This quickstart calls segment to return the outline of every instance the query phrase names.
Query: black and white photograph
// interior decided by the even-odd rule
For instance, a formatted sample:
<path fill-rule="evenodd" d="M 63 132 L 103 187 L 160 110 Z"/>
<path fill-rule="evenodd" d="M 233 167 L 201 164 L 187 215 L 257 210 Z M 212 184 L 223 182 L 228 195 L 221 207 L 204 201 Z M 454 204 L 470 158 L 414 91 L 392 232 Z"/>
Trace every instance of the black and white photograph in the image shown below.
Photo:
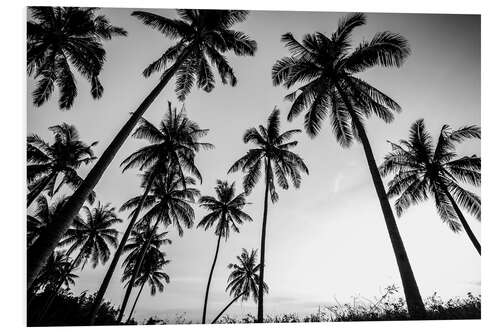
<path fill-rule="evenodd" d="M 482 15 L 477 13 L 424 13 L 254 9 L 247 3 L 234 3 L 234 8 L 182 9 L 164 3 L 165 8 L 81 7 L 71 3 L 50 6 L 33 4 L 24 7 L 25 42 L 25 107 L 24 160 L 23 235 L 24 295 L 26 327 L 69 326 L 140 325 L 324 323 L 335 330 L 341 322 L 396 321 L 479 321 L 482 317 L 481 205 L 482 113 L 481 89 Z M 498 222 L 488 218 L 484 225 Z"/>

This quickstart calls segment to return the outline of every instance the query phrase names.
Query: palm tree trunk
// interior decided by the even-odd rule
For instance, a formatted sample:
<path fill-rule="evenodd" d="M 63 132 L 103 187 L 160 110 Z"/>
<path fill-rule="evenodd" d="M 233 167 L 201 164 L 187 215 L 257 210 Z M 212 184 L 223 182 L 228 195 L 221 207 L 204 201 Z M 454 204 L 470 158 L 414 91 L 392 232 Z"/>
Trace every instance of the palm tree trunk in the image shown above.
<path fill-rule="evenodd" d="M 223 309 L 215 318 L 211 323 L 211 324 L 215 324 L 216 322 L 229 307 L 245 293 L 242 292 L 237 296 L 229 303 Z"/>
<path fill-rule="evenodd" d="M 479 255 L 481 255 L 481 246 L 479 242 L 475 236 L 465 218 L 461 212 L 460 208 L 459 208 L 454 199 L 445 186 L 441 185 L 441 186 L 445 192 L 447 197 L 451 203 L 463 226 L 468 236 L 473 244 Z"/>
<path fill-rule="evenodd" d="M 132 290 L 134 285 L 134 283 L 137 277 L 143 262 L 144 258 L 149 247 L 151 241 L 155 233 L 157 227 L 160 220 L 158 219 L 153 227 L 153 231 L 145 244 L 142 246 L 141 251 L 137 260 L 131 277 L 130 282 L 127 287 L 126 291 L 118 317 L 117 322 L 120 323 L 122 319 Z"/>
<path fill-rule="evenodd" d="M 32 246 L 28 249 L 27 256 L 27 287 L 29 288 L 45 263 L 71 224 L 73 219 L 78 213 L 88 196 L 93 190 L 123 144 L 145 112 L 167 84 L 190 53 L 193 46 L 189 44 L 177 59 L 175 63 L 163 74 L 161 80 L 143 101 L 121 129 L 107 148 L 81 184 L 64 206 L 58 218 L 54 223 L 47 227 L 42 234 Z"/>
<path fill-rule="evenodd" d="M 213 273 L 216 263 L 219 250 L 220 242 L 222 236 L 221 232 L 218 237 L 216 251 L 210 272 L 206 289 L 203 312 L 202 320 L 202 324 L 205 324 L 206 320 L 206 316 L 207 304 L 210 286 Z"/>
<path fill-rule="evenodd" d="M 144 280 L 133 304 L 133 306 L 131 310 L 127 320 L 126 323 L 128 323 L 131 319 L 137 303 L 140 296 L 143 290 L 144 286 L 146 282 L 146 280 Z"/>
<path fill-rule="evenodd" d="M 340 94 L 350 113 L 353 124 L 357 131 L 360 140 L 363 146 L 369 168 L 376 191 L 382 210 L 393 249 L 402 281 L 404 291 L 409 314 L 412 319 L 421 319 L 425 318 L 426 312 L 406 251 L 395 220 L 377 165 L 367 136 L 364 127 L 356 116 L 349 100 L 339 85 L 335 85 Z"/>
<path fill-rule="evenodd" d="M 103 298 L 122 253 L 124 247 L 139 215 L 146 198 L 151 188 L 155 178 L 155 171 L 150 176 L 147 185 L 140 202 L 136 208 L 133 216 L 125 232 L 115 253 L 107 272 L 98 292 L 90 313 L 89 324 L 93 325 L 94 323 Z"/>
<path fill-rule="evenodd" d="M 33 202 L 42 192 L 54 177 L 57 176 L 57 172 L 53 171 L 46 179 L 46 180 L 39 184 L 29 193 L 28 192 L 27 201 L 27 206 L 29 209 L 29 207 Z"/>
<path fill-rule="evenodd" d="M 263 315 L 263 308 L 264 286 L 264 277 L 265 255 L 265 250 L 266 230 L 267 220 L 268 202 L 269 184 L 270 162 L 268 158 L 266 162 L 265 181 L 266 181 L 265 192 L 264 205 L 263 220 L 261 237 L 260 252 L 259 284 L 258 297 L 258 306 L 257 323 L 263 323 L 264 316 Z"/>

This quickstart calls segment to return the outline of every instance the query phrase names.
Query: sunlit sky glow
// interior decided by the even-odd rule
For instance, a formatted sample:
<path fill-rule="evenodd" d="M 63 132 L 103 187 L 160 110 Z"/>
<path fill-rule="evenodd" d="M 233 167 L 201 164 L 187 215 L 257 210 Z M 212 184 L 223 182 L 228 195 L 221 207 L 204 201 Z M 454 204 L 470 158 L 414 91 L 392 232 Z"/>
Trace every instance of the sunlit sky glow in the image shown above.
<path fill-rule="evenodd" d="M 351 301 L 353 296 L 373 297 L 381 294 L 383 288 L 400 280 L 386 228 L 361 146 L 357 144 L 347 151 L 337 144 L 326 121 L 319 136 L 312 140 L 304 133 L 298 136 L 300 142 L 295 151 L 305 159 L 310 171 L 299 190 L 280 191 L 280 201 L 270 207 L 266 251 L 266 280 L 271 290 L 265 301 L 266 314 L 290 312 L 304 314 L 316 311 L 319 305 L 330 305 L 338 301 Z M 370 69 L 362 77 L 398 101 L 404 110 L 389 126 L 377 118 L 367 121 L 367 131 L 378 163 L 390 149 L 386 140 L 396 141 L 407 137 L 411 123 L 422 117 L 435 137 L 445 122 L 455 128 L 467 124 L 480 124 L 480 17 L 470 15 L 388 14 L 367 14 L 367 25 L 356 30 L 353 37 L 356 44 L 380 31 L 388 30 L 402 34 L 409 40 L 413 53 L 401 69 Z M 209 94 L 194 89 L 184 103 L 189 117 L 211 131 L 205 139 L 215 145 L 215 150 L 199 153 L 197 162 L 203 175 L 203 184 L 198 187 L 204 195 L 212 195 L 216 179 L 234 180 L 241 191 L 241 174 L 226 175 L 228 167 L 250 147 L 241 141 L 244 130 L 264 122 L 275 105 L 286 115 L 291 104 L 283 100 L 285 89 L 271 86 L 271 68 L 274 61 L 288 54 L 279 37 L 286 32 L 291 32 L 298 38 L 309 32 L 333 33 L 343 13 L 251 11 L 247 21 L 236 26 L 258 42 L 258 52 L 253 58 L 229 57 L 239 81 L 235 88 L 219 85 Z M 99 156 L 128 117 L 157 82 L 159 75 L 147 79 L 141 76 L 142 70 L 162 53 L 172 42 L 129 15 L 133 9 L 103 9 L 111 22 L 126 29 L 130 36 L 106 42 L 107 59 L 101 76 L 105 95 L 98 101 L 91 100 L 88 82 L 78 79 L 79 92 L 72 111 L 57 110 L 57 94 L 41 108 L 34 108 L 28 96 L 28 133 L 36 133 L 47 140 L 52 140 L 47 127 L 64 122 L 75 125 L 85 142 L 100 141 L 94 152 Z M 480 259 L 465 233 L 455 234 L 438 219 L 432 200 L 410 209 L 397 221 L 422 295 L 426 297 L 436 292 L 444 298 L 464 295 L 467 291 L 480 294 Z M 188 318 L 197 321 L 201 318 L 205 286 L 216 245 L 216 235 L 194 227 L 180 239 L 173 229 L 169 234 L 174 243 L 163 248 L 171 262 L 167 270 L 171 280 L 164 293 L 152 297 L 145 291 L 137 306 L 136 317 L 140 320 L 152 316 L 173 319 L 176 313 L 186 312 Z M 209 299 L 208 318 L 212 318 L 231 298 L 224 291 L 228 274 L 227 267 L 244 248 L 259 248 L 264 186 L 261 182 L 249 197 L 248 213 L 255 219 L 222 244 Z M 98 199 L 118 207 L 128 199 L 141 193 L 137 169 L 122 173 L 119 164 L 128 155 L 147 142 L 128 138 L 96 188 Z M 73 293 L 97 291 L 108 265 L 92 269 L 89 264 L 79 275 Z M 169 99 L 179 106 L 171 83 L 144 115 L 157 125 L 166 111 Z M 105 298 L 118 305 L 123 297 L 124 287 L 119 281 L 121 271 L 116 271 Z M 234 315 L 257 312 L 255 304 L 250 301 L 241 305 L 236 303 L 227 312 Z M 480 155 L 480 142 L 461 144 L 459 153 Z M 303 128 L 303 116 L 290 123 L 283 120 L 282 129 Z M 466 214 L 474 232 L 480 240 L 480 223 Z M 154 10 L 161 15 L 175 17 L 174 10 Z M 197 222 L 206 212 L 199 208 L 195 208 Z M 33 91 L 34 81 L 28 78 L 28 95 Z M 86 167 L 79 171 L 83 177 L 90 169 Z M 119 213 L 126 222 L 128 213 Z"/>

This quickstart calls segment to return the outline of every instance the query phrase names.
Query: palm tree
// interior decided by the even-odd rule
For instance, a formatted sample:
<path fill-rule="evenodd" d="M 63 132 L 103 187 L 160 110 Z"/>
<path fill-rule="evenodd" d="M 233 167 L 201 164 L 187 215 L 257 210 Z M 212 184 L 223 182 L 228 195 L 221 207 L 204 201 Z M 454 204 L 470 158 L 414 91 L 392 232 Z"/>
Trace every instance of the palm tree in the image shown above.
<path fill-rule="evenodd" d="M 80 249 L 77 256 L 73 259 L 67 269 L 69 274 L 83 262 L 81 269 L 83 269 L 89 258 L 94 269 L 98 265 L 99 261 L 103 264 L 109 259 L 110 253 L 110 247 L 116 248 L 118 231 L 112 227 L 114 224 L 121 223 L 122 220 L 118 218 L 110 204 L 103 205 L 98 201 L 98 205 L 91 210 L 86 205 L 83 209 L 85 214 L 85 219 L 78 219 L 74 221 L 73 227 L 68 230 L 65 238 L 60 242 L 60 246 L 70 246 L 65 255 L 69 258 L 78 249 Z M 63 276 L 61 280 L 56 284 L 51 296 L 47 300 L 38 320 L 42 319 L 50 308 L 64 282 Z"/>
<path fill-rule="evenodd" d="M 75 192 L 66 206 L 57 224 L 50 228 L 47 233 L 28 254 L 28 288 L 48 257 L 71 224 L 71 220 L 78 212 L 83 205 L 86 197 L 90 194 L 115 156 L 118 151 L 150 105 L 158 96 L 173 76 L 177 73 L 177 91 L 181 99 L 187 94 L 196 78 L 199 86 L 208 91 L 214 87 L 214 80 L 211 68 L 206 60 L 205 54 L 215 66 L 221 77 L 223 83 L 229 83 L 234 86 L 237 81 L 232 69 L 223 54 L 232 51 L 236 56 L 253 55 L 256 50 L 256 43 L 242 32 L 231 29 L 232 26 L 246 19 L 248 12 L 239 10 L 197 10 L 185 9 L 177 11 L 181 19 L 171 19 L 145 12 L 136 12 L 132 14 L 147 25 L 159 30 L 167 37 L 178 41 L 174 46 L 166 50 L 160 58 L 149 66 L 145 71 L 146 76 L 155 71 L 163 71 L 160 81 L 157 85 L 139 106 L 115 137 L 87 176 L 82 184 Z M 166 66 L 173 61 L 170 67 Z"/>
<path fill-rule="evenodd" d="M 264 209 L 261 239 L 259 296 L 258 305 L 258 322 L 263 323 L 264 270 L 265 264 L 265 248 L 268 202 L 268 195 L 270 194 L 272 203 L 277 202 L 278 196 L 275 186 L 275 177 L 279 186 L 286 190 L 289 186 L 288 180 L 289 178 L 295 188 L 299 188 L 301 183 L 301 172 L 309 173 L 308 169 L 303 160 L 296 154 L 289 150 L 297 145 L 298 141 L 289 141 L 293 135 L 302 132 L 298 129 L 290 130 L 280 133 L 280 121 L 279 117 L 280 111 L 275 108 L 268 118 L 267 127 L 260 125 L 259 129 L 255 128 L 251 128 L 246 131 L 243 137 L 244 143 L 254 143 L 258 148 L 252 148 L 242 157 L 234 163 L 229 170 L 229 172 L 234 172 L 240 169 L 246 173 L 243 184 L 247 196 L 259 181 L 261 173 L 264 168 L 265 180 Z"/>
<path fill-rule="evenodd" d="M 40 273 L 36 280 L 36 290 L 44 289 L 45 290 L 49 289 L 49 290 L 53 289 L 60 284 L 67 288 L 71 285 L 74 285 L 75 281 L 74 280 L 77 276 L 71 272 L 72 270 L 68 269 L 71 265 L 69 258 L 63 251 L 55 251 L 50 257 L 46 264 Z"/>
<path fill-rule="evenodd" d="M 104 15 L 96 15 L 97 8 L 63 7 L 29 7 L 32 20 L 27 21 L 27 67 L 28 73 L 38 80 L 36 88 L 33 93 L 33 103 L 37 106 L 44 104 L 50 97 L 56 84 L 60 90 L 59 109 L 70 109 L 77 94 L 77 88 L 74 76 L 75 71 L 91 83 L 91 94 L 94 99 L 101 98 L 103 89 L 98 77 L 102 69 L 106 55 L 102 44 L 102 40 L 109 40 L 115 36 L 126 36 L 127 32 L 121 28 L 113 26 Z"/>
<path fill-rule="evenodd" d="M 399 144 L 390 142 L 392 150 L 385 158 L 379 169 L 382 177 L 394 173 L 394 177 L 388 184 L 388 197 L 398 197 L 395 203 L 395 209 L 398 217 L 413 204 L 417 204 L 427 199 L 431 194 L 434 198 L 435 205 L 441 219 L 455 232 L 459 232 L 463 227 L 478 253 L 481 254 L 481 246 L 468 224 L 459 207 L 459 204 L 480 221 L 481 215 L 481 199 L 475 194 L 461 187 L 460 182 L 478 187 L 481 183 L 481 158 L 475 155 L 456 158 L 455 144 L 460 143 L 467 139 L 480 138 L 481 132 L 479 126 L 465 126 L 453 131 L 447 124 L 442 127 L 436 146 L 433 145 L 431 135 L 426 129 L 422 118 L 411 125 L 409 140 L 401 140 Z"/>
<path fill-rule="evenodd" d="M 206 314 L 207 304 L 210 286 L 213 273 L 216 263 L 218 255 L 221 238 L 224 237 L 227 241 L 231 229 L 235 232 L 239 232 L 238 225 L 242 224 L 246 221 L 252 221 L 251 217 L 242 210 L 246 204 L 245 193 L 236 194 L 236 190 L 234 181 L 231 185 L 226 181 L 217 180 L 217 184 L 215 188 L 216 193 L 216 197 L 208 196 L 202 196 L 199 201 L 201 206 L 211 212 L 200 220 L 198 227 L 204 227 L 206 231 L 215 224 L 215 233 L 218 237 L 216 249 L 207 284 L 204 302 L 202 321 L 203 325 L 206 321 Z"/>
<path fill-rule="evenodd" d="M 82 263 L 82 270 L 89 259 L 91 259 L 93 269 L 100 263 L 105 264 L 108 260 L 110 256 L 110 247 L 116 248 L 118 242 L 117 240 L 118 232 L 113 226 L 123 221 L 115 215 L 115 207 L 110 207 L 109 203 L 104 205 L 98 202 L 98 205 L 92 209 L 86 206 L 82 207 L 86 218 L 74 222 L 73 227 L 69 229 L 65 238 L 61 241 L 60 246 L 70 246 L 66 253 L 69 256 L 79 249 L 78 254 L 75 259 L 73 264 L 76 268 Z"/>
<path fill-rule="evenodd" d="M 132 154 L 123 161 L 124 171 L 133 167 L 138 166 L 140 170 L 146 170 L 147 178 L 142 196 L 137 206 L 134 210 L 131 218 L 96 297 L 91 314 L 91 322 L 95 320 L 100 304 L 128 238 L 136 222 L 156 178 L 169 171 L 179 173 L 184 185 L 186 183 L 184 171 L 191 173 L 201 181 L 202 177 L 194 162 L 196 153 L 201 149 L 208 149 L 214 147 L 208 143 L 200 142 L 199 139 L 208 133 L 208 129 L 200 129 L 196 123 L 187 118 L 182 109 L 180 113 L 168 103 L 168 112 L 158 128 L 143 118 L 133 136 L 139 139 L 147 139 L 151 144 L 140 149 Z"/>
<path fill-rule="evenodd" d="M 53 224 L 57 218 L 56 217 L 60 212 L 67 201 L 68 197 L 63 197 L 55 200 L 50 204 L 46 196 L 40 195 L 36 201 L 36 208 L 32 215 L 27 215 L 27 246 L 30 247 L 38 238 L 48 226 Z M 81 221 L 79 214 L 74 218 L 73 223 L 77 223 Z"/>
<path fill-rule="evenodd" d="M 122 282 L 128 280 L 128 284 L 132 284 L 131 281 L 135 281 L 134 285 L 140 287 L 127 320 L 126 323 L 130 321 L 140 296 L 147 282 L 150 286 L 150 293 L 153 297 L 158 290 L 160 293 L 164 291 L 164 285 L 169 283 L 170 279 L 167 273 L 163 272 L 164 267 L 170 262 L 170 260 L 166 260 L 162 257 L 155 256 L 148 253 L 144 259 L 139 275 L 136 280 L 132 279 L 133 271 L 135 267 L 127 267 L 122 278 Z"/>
<path fill-rule="evenodd" d="M 273 67 L 272 76 L 274 85 L 282 85 L 288 89 L 299 86 L 284 98 L 293 102 L 287 118 L 291 121 L 303 111 L 306 111 L 304 125 L 307 133 L 313 138 L 319 133 L 323 119 L 329 115 L 334 134 L 341 147 L 349 147 L 355 139 L 361 141 L 382 210 L 402 280 L 409 312 L 412 318 L 420 318 L 425 316 L 425 310 L 411 266 L 383 185 L 364 125 L 364 119 L 374 114 L 386 122 L 391 122 L 394 118 L 393 112 L 400 112 L 401 108 L 395 101 L 365 81 L 356 76 L 363 71 L 378 65 L 385 67 L 400 67 L 411 52 L 406 39 L 398 34 L 386 31 L 377 33 L 371 40 L 360 43 L 356 48 L 352 48 L 351 41 L 352 30 L 367 23 L 364 13 L 348 15 L 340 20 L 336 31 L 329 37 L 319 32 L 305 35 L 302 42 L 297 41 L 291 33 L 283 34 L 282 39 L 292 55 L 277 61 Z"/>
<path fill-rule="evenodd" d="M 34 200 L 44 191 L 48 191 L 49 196 L 51 197 L 58 192 L 62 185 L 68 185 L 72 188 L 76 188 L 82 183 L 82 179 L 77 173 L 77 169 L 83 165 L 87 165 L 96 159 L 92 149 L 97 143 L 96 141 L 89 145 L 80 140 L 78 132 L 75 126 L 64 123 L 50 127 L 48 128 L 54 135 L 54 143 L 50 144 L 46 142 L 37 135 L 33 134 L 27 137 L 27 175 L 30 192 L 27 199 L 28 208 Z M 91 203 L 94 198 L 94 193 L 90 191 L 88 199 Z M 56 187 L 56 181 L 59 176 L 63 176 L 60 182 Z"/>
<path fill-rule="evenodd" d="M 143 208 L 149 208 L 140 221 L 146 228 L 150 228 L 151 222 L 156 221 L 151 230 L 156 230 L 160 222 L 166 227 L 170 225 L 174 225 L 178 231 L 180 238 L 183 234 L 183 226 L 187 228 L 191 228 L 194 222 L 195 214 L 191 204 L 195 202 L 195 198 L 199 196 L 199 191 L 192 187 L 186 187 L 195 184 L 195 180 L 190 177 L 181 177 L 177 172 L 170 169 L 166 174 L 162 174 L 156 178 L 150 194 L 144 201 Z M 140 251 L 134 268 L 133 279 L 137 278 L 149 244 L 150 237 Z M 132 290 L 133 285 L 129 284 L 124 297 L 118 318 L 119 323 L 123 317 L 126 306 Z M 121 208 L 122 210 L 139 207 L 141 197 L 135 197 L 126 202 Z M 149 179 L 147 172 L 143 179 Z"/>
<path fill-rule="evenodd" d="M 260 280 L 258 272 L 261 266 L 257 262 L 257 251 L 253 249 L 250 253 L 245 249 L 242 249 L 241 255 L 237 256 L 238 264 L 229 264 L 227 268 L 232 269 L 232 271 L 229 276 L 226 291 L 229 290 L 230 295 L 234 297 L 215 318 L 212 322 L 213 325 L 230 306 L 240 298 L 244 301 L 251 297 L 256 303 L 258 300 L 259 280 Z M 268 293 L 268 287 L 266 283 L 264 283 L 264 292 Z"/>

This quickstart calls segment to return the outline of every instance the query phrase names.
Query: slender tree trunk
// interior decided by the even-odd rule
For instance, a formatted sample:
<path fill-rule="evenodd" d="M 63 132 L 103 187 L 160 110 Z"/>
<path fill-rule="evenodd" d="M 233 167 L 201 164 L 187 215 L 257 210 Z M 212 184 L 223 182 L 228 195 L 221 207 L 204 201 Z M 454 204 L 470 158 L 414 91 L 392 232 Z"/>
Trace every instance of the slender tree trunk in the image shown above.
<path fill-rule="evenodd" d="M 377 166 L 367 135 L 363 126 L 355 115 L 351 103 L 339 85 L 335 85 L 341 95 L 344 102 L 349 110 L 355 128 L 362 143 L 369 168 L 376 191 L 382 210 L 397 263 L 402 282 L 409 313 L 412 319 L 423 319 L 426 315 L 425 307 L 422 300 L 417 283 L 415 278 L 398 228 Z"/>
<path fill-rule="evenodd" d="M 133 304 L 133 306 L 131 310 L 127 320 L 126 323 L 130 322 L 131 319 L 137 303 L 140 296 L 143 290 L 144 286 L 146 282 L 146 279 L 142 284 L 140 289 L 137 295 Z"/>
<path fill-rule="evenodd" d="M 140 202 L 136 209 L 135 208 L 134 214 L 125 232 L 115 253 L 107 272 L 103 281 L 100 287 L 91 309 L 89 320 L 89 324 L 93 325 L 94 323 L 103 298 L 122 253 L 124 247 L 139 215 L 146 198 L 151 188 L 154 181 L 155 176 L 155 172 L 151 173 L 151 174 L 144 192 Z"/>
<path fill-rule="evenodd" d="M 449 192 L 447 188 L 443 185 L 441 185 L 453 207 L 461 222 L 468 236 L 473 244 L 479 255 L 481 255 L 481 246 L 479 242 L 475 236 L 465 218 L 461 212 L 460 208 L 459 208 L 454 199 Z"/>
<path fill-rule="evenodd" d="M 265 248 L 266 232 L 267 218 L 268 204 L 269 182 L 270 162 L 268 158 L 266 162 L 265 181 L 266 181 L 265 192 L 264 205 L 263 220 L 261 236 L 260 253 L 259 283 L 258 298 L 258 309 L 257 322 L 262 324 L 264 319 L 263 310 L 264 284 L 264 277 L 265 255 Z"/>
<path fill-rule="evenodd" d="M 54 249 L 56 248 L 58 243 L 70 226 L 73 219 L 78 213 L 88 196 L 93 190 L 123 144 L 145 112 L 171 79 L 189 54 L 193 46 L 189 44 L 173 65 L 166 71 L 159 82 L 143 101 L 121 129 L 96 163 L 82 183 L 64 206 L 59 216 L 54 223 L 49 226 L 28 250 L 27 257 L 27 287 L 29 288 Z"/>
<path fill-rule="evenodd" d="M 245 293 L 241 293 L 237 296 L 229 303 L 223 309 L 215 318 L 211 323 L 211 324 L 215 324 L 217 321 L 228 308 L 237 300 Z"/>
<path fill-rule="evenodd" d="M 45 316 L 50 309 L 54 301 L 58 294 L 59 290 L 62 286 L 64 282 L 64 276 L 63 276 L 58 283 L 56 287 L 47 300 L 47 301 L 44 306 L 41 313 L 39 315 L 37 321 L 39 324 L 43 320 Z M 86 250 L 89 245 L 85 244 L 82 248 L 78 255 L 72 262 L 70 266 L 66 272 L 68 275 L 76 266 L 76 265 L 81 259 Z"/>
<path fill-rule="evenodd" d="M 142 246 L 141 251 L 135 265 L 130 281 L 132 281 L 128 285 L 126 291 L 120 310 L 119 315 L 117 320 L 119 324 L 122 319 L 132 290 L 134 286 L 134 283 L 137 277 L 148 249 L 157 227 L 160 220 L 158 219 L 153 227 L 153 231 L 150 236 L 147 240 L 145 244 Z"/>
<path fill-rule="evenodd" d="M 216 263 L 218 255 L 221 237 L 222 237 L 222 233 L 220 233 L 218 237 L 216 251 L 210 272 L 206 289 L 203 312 L 202 320 L 202 324 L 206 324 L 206 316 L 207 304 L 210 286 L 213 273 Z"/>
<path fill-rule="evenodd" d="M 57 172 L 53 171 L 46 179 L 46 180 L 39 184 L 29 193 L 28 192 L 27 201 L 27 206 L 29 209 L 29 207 L 33 202 L 43 191 L 53 178 L 57 176 Z"/>

